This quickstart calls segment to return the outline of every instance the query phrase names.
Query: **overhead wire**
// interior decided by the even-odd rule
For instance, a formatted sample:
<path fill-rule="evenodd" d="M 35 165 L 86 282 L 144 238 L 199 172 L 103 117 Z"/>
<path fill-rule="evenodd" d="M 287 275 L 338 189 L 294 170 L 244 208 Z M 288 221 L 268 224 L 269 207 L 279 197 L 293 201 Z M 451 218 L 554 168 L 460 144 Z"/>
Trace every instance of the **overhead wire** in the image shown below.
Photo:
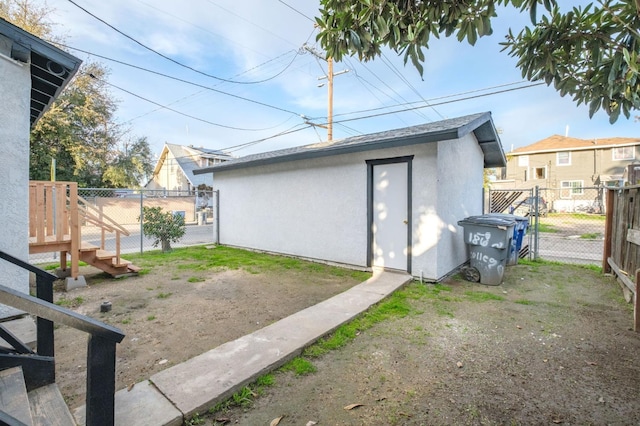
<path fill-rule="evenodd" d="M 382 51 L 380 58 L 381 57 L 383 63 L 397 75 L 400 79 L 402 81 L 408 86 L 411 91 L 424 101 L 428 103 L 421 94 L 401 72 L 397 68 Z M 442 119 L 446 119 L 436 108 L 430 108 Z"/>
<path fill-rule="evenodd" d="M 282 0 L 277 0 L 281 3 L 295 12 L 299 14 L 309 20 L 315 24 L 315 20 L 311 18 L 305 14 L 295 8 Z"/>
<path fill-rule="evenodd" d="M 117 89 L 130 95 L 160 107 L 167 110 L 189 118 L 215 126 L 234 130 L 245 131 L 260 131 L 269 130 L 273 128 L 273 127 L 253 129 L 236 127 L 213 122 L 188 114 L 182 112 L 169 107 L 132 92 L 107 81 L 103 79 L 101 79 L 90 73 L 91 74 L 87 74 L 92 78 L 102 82 L 104 84 Z"/>
<path fill-rule="evenodd" d="M 213 79 L 229 83 L 248 85 L 261 83 L 269 80 L 251 81 L 239 81 L 223 78 L 197 69 L 172 58 L 159 52 L 120 30 L 111 24 L 79 5 L 73 0 L 66 0 L 78 8 L 123 36 L 149 51 L 179 66 L 190 70 L 194 72 Z"/>
<path fill-rule="evenodd" d="M 58 45 L 100 58 L 143 71 L 157 75 L 166 78 L 184 83 L 190 85 L 212 91 L 221 94 L 270 108 L 297 115 L 301 115 L 300 113 L 252 99 L 226 92 L 218 89 L 173 76 L 129 63 L 97 54 L 81 49 L 62 44 Z"/>

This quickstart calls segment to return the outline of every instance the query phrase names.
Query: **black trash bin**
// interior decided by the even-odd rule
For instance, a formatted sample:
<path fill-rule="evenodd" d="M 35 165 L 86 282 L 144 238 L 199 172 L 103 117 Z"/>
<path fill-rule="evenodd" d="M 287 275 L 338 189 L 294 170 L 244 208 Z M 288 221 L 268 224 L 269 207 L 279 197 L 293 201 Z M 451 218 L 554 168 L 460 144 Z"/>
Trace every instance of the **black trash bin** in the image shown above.
<path fill-rule="evenodd" d="M 516 220 L 512 218 L 493 217 L 488 215 L 467 217 L 457 223 L 464 228 L 464 240 L 469 250 L 470 266 L 464 268 L 463 273 L 467 280 L 487 285 L 500 285 L 503 281 L 505 266 L 512 246 L 513 234 Z"/>

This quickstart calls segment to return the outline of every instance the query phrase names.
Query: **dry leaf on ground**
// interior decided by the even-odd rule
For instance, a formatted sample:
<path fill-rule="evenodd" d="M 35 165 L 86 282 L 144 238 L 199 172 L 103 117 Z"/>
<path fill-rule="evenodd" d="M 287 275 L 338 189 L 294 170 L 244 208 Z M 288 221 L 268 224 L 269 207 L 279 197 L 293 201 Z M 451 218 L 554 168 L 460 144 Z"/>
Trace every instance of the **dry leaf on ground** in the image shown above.
<path fill-rule="evenodd" d="M 365 404 L 355 403 L 353 404 L 351 404 L 344 407 L 345 410 L 351 410 L 358 407 L 362 406 Z"/>

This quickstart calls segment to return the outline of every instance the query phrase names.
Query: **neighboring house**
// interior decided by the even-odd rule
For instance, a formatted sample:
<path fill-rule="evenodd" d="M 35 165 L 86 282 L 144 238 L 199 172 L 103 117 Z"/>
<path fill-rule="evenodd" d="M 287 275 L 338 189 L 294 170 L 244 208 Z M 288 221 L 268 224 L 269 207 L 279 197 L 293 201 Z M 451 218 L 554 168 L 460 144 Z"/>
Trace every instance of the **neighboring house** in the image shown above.
<path fill-rule="evenodd" d="M 26 32 L 0 18 L 0 141 L 4 152 L 0 159 L 0 193 L 2 197 L 0 204 L 0 215 L 3 219 L 3 225 L 0 229 L 0 250 L 28 262 L 29 182 L 29 156 L 30 146 L 29 137 L 30 129 L 48 108 L 77 71 L 81 61 L 73 56 Z M 1 260 L 0 284 L 7 286 L 25 293 L 29 293 L 29 281 L 27 271 L 20 270 Z M 0 318 L 8 315 L 13 311 L 0 307 Z"/>
<path fill-rule="evenodd" d="M 507 154 L 507 165 L 503 184 L 510 185 L 514 188 L 531 188 L 535 186 L 562 189 L 570 192 L 572 188 L 604 185 L 609 186 L 620 185 L 625 177 L 627 166 L 634 163 L 640 164 L 640 138 L 612 138 L 587 140 L 555 135 L 538 142 L 515 150 Z"/>
<path fill-rule="evenodd" d="M 457 221 L 471 215 L 481 214 L 483 209 L 483 168 L 502 167 L 507 163 L 490 114 L 482 113 L 418 126 L 247 156 L 195 171 L 197 175 L 214 173 L 214 189 L 219 190 L 219 243 L 359 267 L 381 267 L 405 271 L 428 280 L 437 281 L 465 262 L 468 254 Z"/>
<path fill-rule="evenodd" d="M 551 211 L 573 211 L 577 208 L 586 208 L 594 204 L 602 207 L 604 191 L 586 190 L 584 188 L 622 185 L 628 178 L 627 168 L 634 163 L 640 165 L 640 138 L 611 138 L 586 140 L 556 135 L 527 146 L 519 148 L 507 154 L 507 165 L 502 175 L 503 179 L 492 183 L 492 189 L 529 189 L 537 186 L 544 189 L 546 201 L 552 204 Z"/>
<path fill-rule="evenodd" d="M 193 171 L 200 168 L 212 166 L 229 160 L 234 157 L 221 151 L 174 144 L 166 143 L 155 166 L 151 180 L 145 185 L 145 189 L 171 191 L 168 195 L 193 195 L 200 185 L 212 186 L 212 180 L 211 175 L 194 175 Z"/>

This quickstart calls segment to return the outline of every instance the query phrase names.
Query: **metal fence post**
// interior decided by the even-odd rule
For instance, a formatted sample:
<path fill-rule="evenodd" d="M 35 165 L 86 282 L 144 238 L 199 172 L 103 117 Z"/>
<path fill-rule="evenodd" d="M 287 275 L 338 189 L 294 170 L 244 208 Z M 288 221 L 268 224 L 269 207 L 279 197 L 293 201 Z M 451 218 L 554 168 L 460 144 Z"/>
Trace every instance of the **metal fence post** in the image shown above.
<path fill-rule="evenodd" d="M 538 260 L 539 256 L 540 232 L 540 209 L 539 202 L 540 188 L 537 184 L 533 191 L 534 208 L 535 214 L 533 221 L 534 236 L 533 237 L 533 260 Z"/>
<path fill-rule="evenodd" d="M 216 222 L 215 229 L 215 235 L 214 237 L 216 245 L 220 243 L 220 236 L 219 227 L 220 229 L 219 213 L 220 209 L 219 208 L 220 199 L 219 194 L 219 190 L 214 191 L 216 195 L 215 197 L 216 203 L 215 224 Z"/>
<path fill-rule="evenodd" d="M 140 190 L 140 222 L 140 254 L 142 255 L 144 251 L 143 232 L 143 224 L 144 220 L 143 211 L 143 204 L 144 192 Z"/>

